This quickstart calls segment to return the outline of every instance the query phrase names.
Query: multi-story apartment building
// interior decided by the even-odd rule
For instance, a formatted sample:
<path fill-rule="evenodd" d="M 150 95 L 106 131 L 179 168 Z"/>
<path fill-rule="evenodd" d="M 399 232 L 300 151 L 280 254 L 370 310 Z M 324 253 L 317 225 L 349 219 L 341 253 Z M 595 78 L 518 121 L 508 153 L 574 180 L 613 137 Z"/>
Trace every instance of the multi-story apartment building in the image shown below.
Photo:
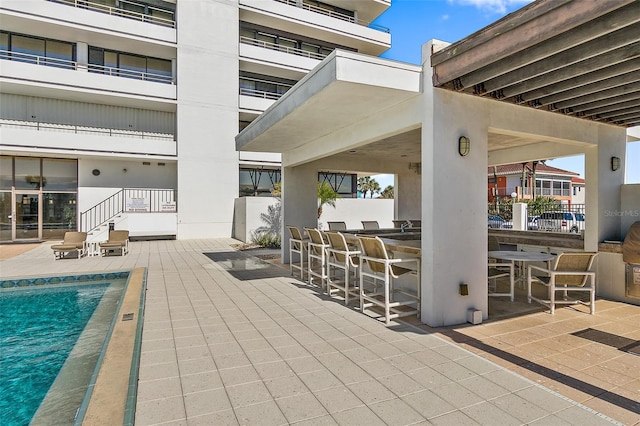
<path fill-rule="evenodd" d="M 179 238 L 204 238 L 231 235 L 236 197 L 265 193 L 280 177 L 278 155 L 236 152 L 234 136 L 336 48 L 378 56 L 391 46 L 390 31 L 369 24 L 390 6 L 390 0 L 133 0 L 2 0 L 0 10 L 0 241 L 58 238 L 68 229 L 88 230 L 111 220 L 120 212 L 161 212 L 152 219 L 128 219 L 130 225 L 150 234 L 172 234 Z M 323 178 L 340 183 L 342 192 L 355 192 L 355 176 L 335 176 L 328 170 Z"/>

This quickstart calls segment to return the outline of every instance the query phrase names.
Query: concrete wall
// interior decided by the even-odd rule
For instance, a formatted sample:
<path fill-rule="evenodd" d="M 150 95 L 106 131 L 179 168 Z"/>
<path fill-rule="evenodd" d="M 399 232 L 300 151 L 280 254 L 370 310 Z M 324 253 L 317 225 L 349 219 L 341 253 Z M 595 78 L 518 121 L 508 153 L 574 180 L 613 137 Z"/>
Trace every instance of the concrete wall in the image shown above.
<path fill-rule="evenodd" d="M 237 36 L 239 29 L 238 3 L 224 0 L 210 0 L 205 2 L 183 1 L 177 3 L 177 33 L 178 53 L 177 63 L 178 89 L 177 124 L 178 146 L 178 239 L 231 237 L 234 202 L 238 195 L 239 180 L 238 165 L 238 155 L 235 149 L 234 138 L 238 131 L 238 80 L 239 70 Z M 203 19 L 205 15 L 212 19 Z"/>
<path fill-rule="evenodd" d="M 610 212 L 610 214 L 615 214 L 619 216 L 621 221 L 620 234 L 620 240 L 624 240 L 625 237 L 628 230 L 633 223 L 640 220 L 640 184 L 626 184 L 621 186 L 620 197 L 621 199 L 620 210 L 614 213 Z"/>
<path fill-rule="evenodd" d="M 325 206 L 321 217 L 318 222 L 321 229 L 328 230 L 327 222 L 332 221 L 342 221 L 346 223 L 348 229 L 362 229 L 361 221 L 368 220 L 377 220 L 381 228 L 389 228 L 393 227 L 394 211 L 394 199 L 365 199 L 343 198 L 336 200 L 336 207 Z"/>
<path fill-rule="evenodd" d="M 268 207 L 279 204 L 280 199 L 273 197 L 240 197 L 235 200 L 234 221 L 234 228 L 233 237 L 244 242 L 250 242 L 253 234 L 258 228 L 268 226 L 259 215 L 268 213 Z"/>

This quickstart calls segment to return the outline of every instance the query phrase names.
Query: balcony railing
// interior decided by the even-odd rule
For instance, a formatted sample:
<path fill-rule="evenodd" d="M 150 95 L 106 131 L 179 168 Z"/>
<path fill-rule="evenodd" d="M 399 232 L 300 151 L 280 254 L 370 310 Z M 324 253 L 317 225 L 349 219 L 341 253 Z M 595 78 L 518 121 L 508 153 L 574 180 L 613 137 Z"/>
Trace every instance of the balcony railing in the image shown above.
<path fill-rule="evenodd" d="M 265 48 L 267 49 L 274 50 L 286 53 L 306 57 L 312 59 L 320 60 L 324 59 L 327 55 L 322 54 L 315 52 L 311 52 L 296 48 L 289 47 L 270 42 L 253 39 L 245 36 L 240 36 L 240 43 L 247 44 Z"/>
<path fill-rule="evenodd" d="M 120 0 L 119 5 L 129 4 L 135 7 L 140 7 L 150 11 L 151 14 L 141 13 L 125 9 L 121 7 L 115 7 L 83 0 L 48 0 L 56 3 L 60 3 L 79 8 L 105 13 L 111 15 L 135 20 L 163 26 L 175 28 L 176 25 L 175 20 L 152 15 L 155 13 L 163 15 L 174 15 L 172 11 L 132 2 Z"/>
<path fill-rule="evenodd" d="M 272 100 L 277 100 L 288 90 L 294 86 L 277 82 L 245 77 L 241 77 L 240 82 L 239 94 L 249 96 Z M 283 91 L 264 90 L 258 88 L 260 85 L 277 87 L 281 89 L 286 89 Z M 252 84 L 246 84 L 248 83 L 254 83 Z"/>
<path fill-rule="evenodd" d="M 389 28 L 381 26 L 347 15 L 338 12 L 312 5 L 298 2 L 297 0 L 274 0 L 282 3 L 304 9 L 312 12 L 321 14 L 352 23 L 370 28 L 387 33 L 390 32 Z"/>
<path fill-rule="evenodd" d="M 134 70 L 91 64 L 87 65 L 90 73 L 98 73 L 113 76 L 136 79 L 167 84 L 174 84 L 173 76 L 169 75 L 138 71 Z"/>
<path fill-rule="evenodd" d="M 77 134 L 109 136 L 116 137 L 125 137 L 152 140 L 157 140 L 172 141 L 176 139 L 173 134 L 128 130 L 105 128 L 82 126 L 66 124 L 46 123 L 31 121 L 23 121 L 0 118 L 0 127 L 8 127 L 27 128 L 33 130 L 52 131 L 73 133 Z"/>
<path fill-rule="evenodd" d="M 30 54 L 16 51 L 0 50 L 0 59 L 10 60 L 18 62 L 23 62 L 32 64 L 41 65 L 74 70 L 77 69 L 77 62 L 72 60 L 56 58 Z"/>
<path fill-rule="evenodd" d="M 170 75 L 151 73 L 121 68 L 107 67 L 93 64 L 85 65 L 81 65 L 76 61 L 56 58 L 13 51 L 0 50 L 0 59 L 9 60 L 33 64 L 73 70 L 86 69 L 93 73 L 98 73 L 113 76 L 136 79 L 167 84 L 174 84 L 174 78 Z"/>

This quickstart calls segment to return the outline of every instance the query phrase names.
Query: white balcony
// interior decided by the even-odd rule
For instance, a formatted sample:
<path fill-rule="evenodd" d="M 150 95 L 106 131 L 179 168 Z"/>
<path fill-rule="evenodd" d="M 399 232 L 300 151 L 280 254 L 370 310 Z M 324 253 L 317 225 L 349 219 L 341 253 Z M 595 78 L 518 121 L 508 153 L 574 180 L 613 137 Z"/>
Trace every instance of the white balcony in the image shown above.
<path fill-rule="evenodd" d="M 51 58 L 35 57 L 25 59 L 27 55 L 21 55 L 20 61 L 8 60 L 12 53 L 3 51 L 6 59 L 0 59 L 3 92 L 24 94 L 28 96 L 51 97 L 63 99 L 71 99 L 86 102 L 102 102 L 110 104 L 116 104 L 169 111 L 174 110 L 177 96 L 176 87 L 169 78 L 140 73 L 136 75 L 131 74 L 128 78 L 113 75 L 91 72 L 72 61 L 56 61 L 55 66 L 51 66 Z M 161 83 L 157 80 L 162 78 L 165 82 Z M 21 62 L 28 59 L 30 62 Z"/>
<path fill-rule="evenodd" d="M 177 156 L 177 145 L 173 135 L 147 132 L 80 126 L 0 119 L 0 137 L 2 151 L 21 152 L 31 152 L 35 150 L 56 151 L 60 152 L 69 151 L 75 154 L 80 152 L 105 153 L 112 155 L 130 154 L 172 156 Z"/>
<path fill-rule="evenodd" d="M 293 80 L 298 80 L 308 73 L 312 69 L 323 59 L 323 56 L 309 52 L 305 52 L 299 49 L 288 49 L 269 43 L 244 37 L 240 37 L 239 52 L 242 63 L 241 70 L 252 72 L 257 74 L 270 75 Z"/>
<path fill-rule="evenodd" d="M 254 93 L 242 94 L 242 92 L 239 96 L 239 107 L 241 112 L 252 113 L 260 114 L 266 110 L 270 106 L 275 103 L 277 99 L 265 94 L 265 96 L 257 96 L 259 95 Z"/>
<path fill-rule="evenodd" d="M 55 34 L 55 39 L 73 42 L 81 41 L 90 42 L 99 38 L 101 47 L 105 48 L 163 58 L 175 58 L 176 40 L 176 31 L 173 27 L 154 24 L 149 22 L 101 12 L 87 8 L 73 7 L 66 4 L 45 0 L 3 0 L 0 9 L 0 18 L 3 30 L 47 38 Z"/>
<path fill-rule="evenodd" d="M 286 3 L 274 0 L 240 0 L 240 20 L 295 34 L 304 34 L 309 37 L 356 49 L 358 52 L 376 56 L 382 53 L 391 46 L 391 34 L 385 30 L 366 26 L 358 18 L 342 19 L 336 14 L 324 14 L 305 8 L 297 7 L 294 2 Z"/>

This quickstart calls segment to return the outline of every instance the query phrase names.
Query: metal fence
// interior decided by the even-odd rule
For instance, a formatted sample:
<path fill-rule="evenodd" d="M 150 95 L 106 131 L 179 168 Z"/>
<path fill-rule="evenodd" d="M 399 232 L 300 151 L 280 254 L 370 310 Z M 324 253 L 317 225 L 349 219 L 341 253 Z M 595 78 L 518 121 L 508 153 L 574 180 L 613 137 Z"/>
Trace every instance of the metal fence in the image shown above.
<path fill-rule="evenodd" d="M 529 204 L 527 208 L 527 230 L 538 231 L 580 233 L 585 230 L 585 204 L 571 204 L 550 203 L 541 205 Z M 488 228 L 499 229 L 513 229 L 513 206 L 511 203 L 488 203 Z"/>

